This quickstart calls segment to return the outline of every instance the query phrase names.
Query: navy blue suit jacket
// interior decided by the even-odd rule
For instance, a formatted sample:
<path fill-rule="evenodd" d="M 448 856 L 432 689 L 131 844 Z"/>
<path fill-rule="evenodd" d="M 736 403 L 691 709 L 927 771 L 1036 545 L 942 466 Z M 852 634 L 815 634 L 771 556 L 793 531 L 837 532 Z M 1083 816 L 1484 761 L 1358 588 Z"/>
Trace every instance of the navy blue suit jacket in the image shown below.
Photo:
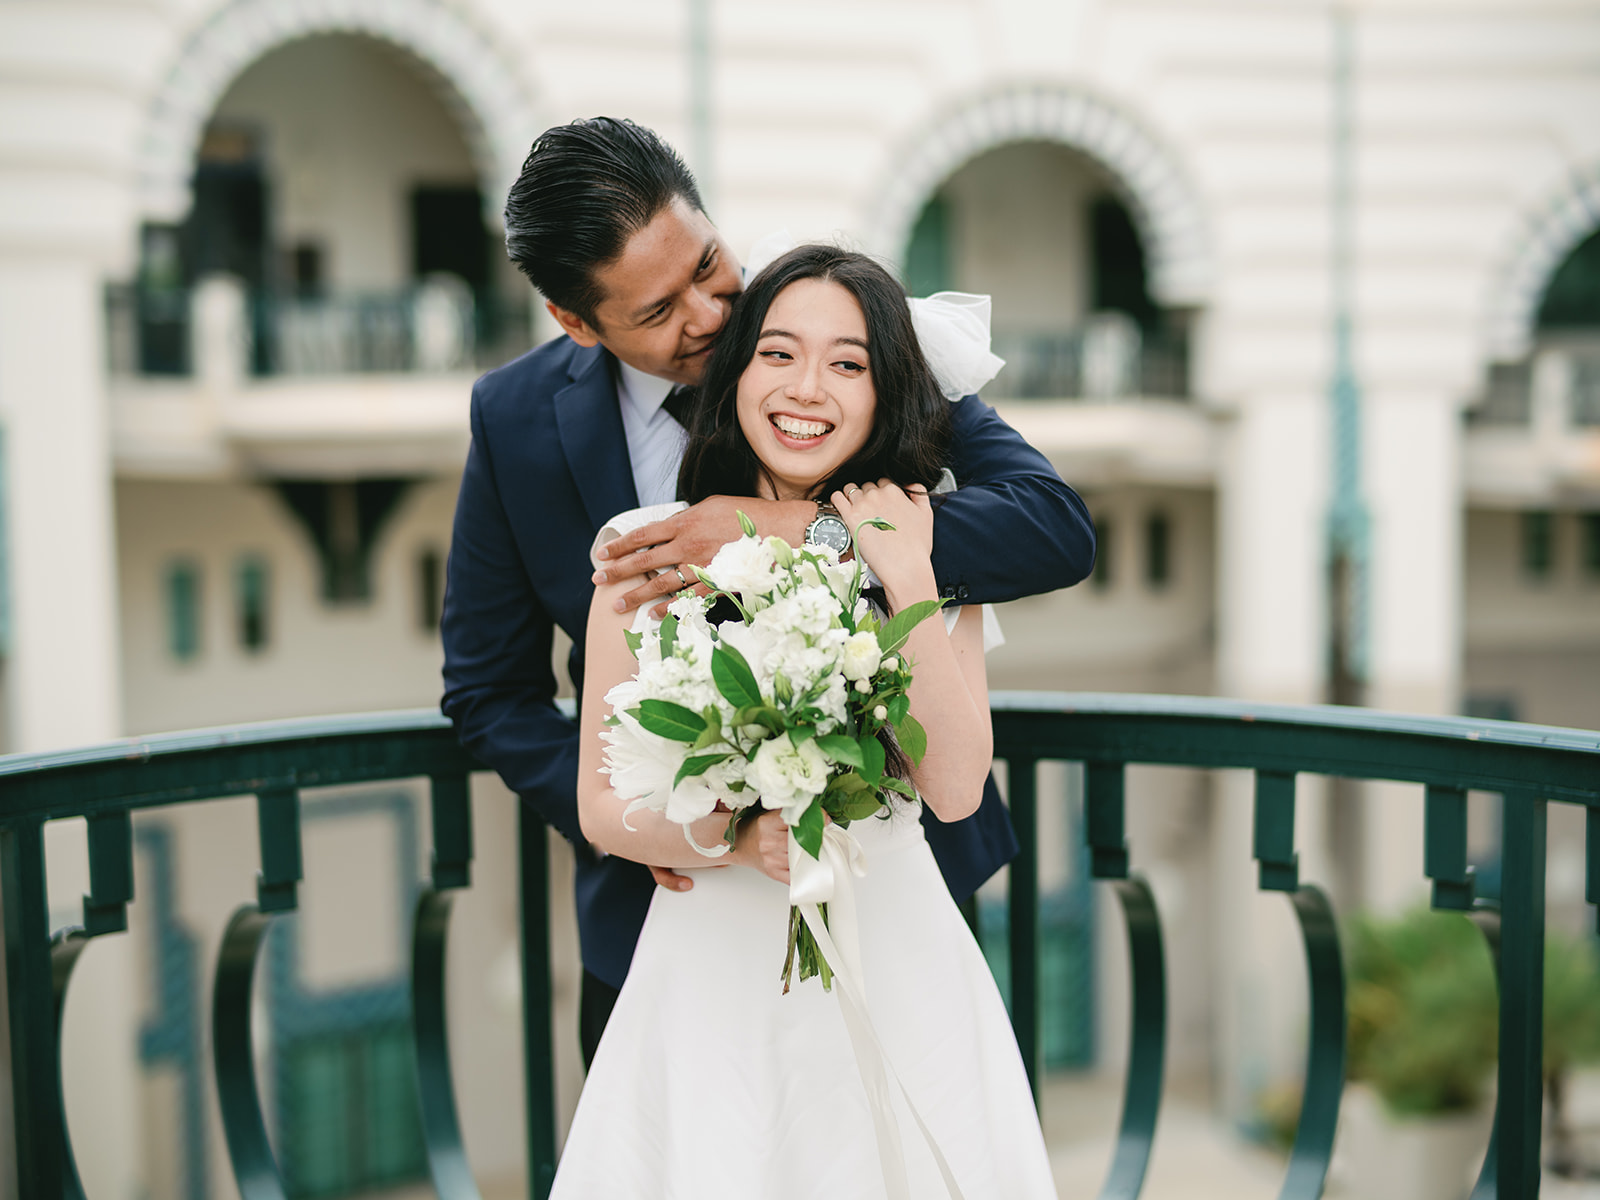
<path fill-rule="evenodd" d="M 445 692 L 442 704 L 464 745 L 575 845 L 576 901 L 585 968 L 614 986 L 622 985 L 651 897 L 653 882 L 645 867 L 615 856 L 595 858 L 581 834 L 575 796 L 578 756 L 578 727 L 553 705 L 552 631 L 559 625 L 574 642 L 568 666 L 575 687 L 582 688 L 585 629 L 593 590 L 589 553 L 595 533 L 610 517 L 638 505 L 615 386 L 614 359 L 601 348 L 584 349 L 563 336 L 480 378 L 472 391 L 470 448 L 455 516 L 443 618 Z M 959 602 L 1002 601 L 1070 585 L 1088 574 L 1094 559 L 1093 529 L 1084 505 L 1047 462 L 975 396 L 953 406 L 952 468 L 963 489 L 949 498 L 936 515 L 934 567 L 942 592 Z M 954 895 L 962 900 L 1017 853 L 1014 830 L 991 781 L 978 813 L 950 825 L 925 816 L 930 843 Z"/>

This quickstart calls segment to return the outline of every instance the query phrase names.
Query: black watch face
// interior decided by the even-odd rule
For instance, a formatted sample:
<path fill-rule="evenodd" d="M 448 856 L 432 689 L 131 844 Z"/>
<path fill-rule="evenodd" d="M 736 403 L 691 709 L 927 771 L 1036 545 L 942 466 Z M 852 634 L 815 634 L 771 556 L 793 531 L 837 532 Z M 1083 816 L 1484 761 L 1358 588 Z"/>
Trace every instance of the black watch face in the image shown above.
<path fill-rule="evenodd" d="M 839 554 L 843 554 L 850 544 L 849 530 L 841 518 L 828 515 L 822 515 L 812 523 L 807 532 L 807 541 L 815 545 L 827 546 Z"/>

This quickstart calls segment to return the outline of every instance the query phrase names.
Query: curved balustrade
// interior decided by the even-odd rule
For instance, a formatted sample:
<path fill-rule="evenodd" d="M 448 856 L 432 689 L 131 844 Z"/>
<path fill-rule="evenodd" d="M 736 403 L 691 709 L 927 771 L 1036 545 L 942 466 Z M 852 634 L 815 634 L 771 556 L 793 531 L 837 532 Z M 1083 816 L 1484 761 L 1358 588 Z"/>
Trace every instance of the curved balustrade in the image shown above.
<path fill-rule="evenodd" d="M 1538 1191 L 1545 812 L 1550 801 L 1588 808 L 1589 900 L 1600 901 L 1600 734 L 1501 723 L 1173 697 L 995 693 L 996 758 L 1007 760 L 1011 809 L 1025 848 L 1009 874 L 1012 1016 L 1031 1079 L 1039 1072 L 1037 764 L 1051 759 L 1085 764 L 1085 828 L 1091 875 L 1118 894 L 1130 945 L 1132 1035 L 1122 1117 L 1102 1200 L 1132 1200 L 1140 1194 L 1154 1147 L 1165 1063 L 1166 977 L 1160 916 L 1153 891 L 1130 867 L 1123 794 L 1128 763 L 1254 771 L 1254 847 L 1261 889 L 1287 895 L 1303 935 L 1311 999 L 1306 1094 L 1281 1197 L 1296 1200 L 1320 1195 L 1337 1120 L 1344 1059 L 1344 988 L 1334 913 L 1320 889 L 1301 882 L 1294 848 L 1295 778 L 1306 773 L 1414 782 L 1427 788 L 1425 874 L 1433 881 L 1435 906 L 1473 913 L 1495 949 L 1501 996 L 1499 1086 L 1495 1131 L 1474 1199 L 1530 1200 Z M 467 775 L 478 767 L 432 711 L 284 722 L 148 738 L 71 752 L 0 758 L 0 886 L 3 890 L 12 1083 L 20 1194 L 81 1196 L 63 1117 L 59 1021 L 73 968 L 91 939 L 124 930 L 133 889 L 131 813 L 219 797 L 254 796 L 262 855 L 256 902 L 236 912 L 224 937 L 214 982 L 212 1043 L 223 1123 L 240 1192 L 248 1200 L 278 1200 L 285 1192 L 262 1117 L 252 1058 L 250 991 L 259 950 L 275 916 L 295 909 L 301 872 L 300 795 L 302 788 L 426 777 L 432 786 L 432 879 L 416 905 L 412 934 L 413 1027 L 426 1151 L 437 1194 L 447 1200 L 476 1200 L 478 1193 L 463 1149 L 450 1075 L 445 1013 L 445 957 L 452 889 L 469 886 L 473 849 Z M 522 957 L 530 1196 L 547 1195 L 555 1164 L 545 826 L 524 807 L 519 812 Z M 45 821 L 86 816 L 91 887 L 81 928 L 50 938 L 43 843 Z M 1484 912 L 1466 862 L 1466 789 L 1504 795 L 1500 912 Z"/>
<path fill-rule="evenodd" d="M 81 928 L 70 928 L 59 932 L 51 938 L 52 985 L 56 1038 L 60 1039 L 68 987 L 74 970 L 89 940 Z M 61 1194 L 64 1200 L 84 1200 L 84 1192 L 71 1149 L 69 1145 L 63 1147 L 61 1158 Z M 63 1106 L 60 1119 L 64 1130 L 66 1122 Z"/>
<path fill-rule="evenodd" d="M 228 1149 L 242 1200 L 285 1200 L 285 1189 L 268 1140 L 255 1077 L 251 1020 L 251 989 L 260 948 L 271 926 L 272 916 L 253 906 L 243 906 L 233 914 L 223 938 L 215 975 L 213 1002 L 213 1052 L 218 1098 Z"/>

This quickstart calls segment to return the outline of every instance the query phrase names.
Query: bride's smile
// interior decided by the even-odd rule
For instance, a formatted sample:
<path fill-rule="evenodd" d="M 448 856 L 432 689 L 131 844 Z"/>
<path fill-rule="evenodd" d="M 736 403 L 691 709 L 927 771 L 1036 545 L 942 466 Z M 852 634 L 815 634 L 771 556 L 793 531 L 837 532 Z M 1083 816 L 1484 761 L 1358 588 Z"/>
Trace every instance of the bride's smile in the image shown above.
<path fill-rule="evenodd" d="M 866 322 L 859 303 L 847 289 L 832 281 L 802 278 L 775 296 L 766 314 L 753 357 L 739 379 L 736 412 L 746 440 L 767 469 L 780 499 L 803 498 L 862 448 L 872 429 L 877 403 L 870 368 Z"/>

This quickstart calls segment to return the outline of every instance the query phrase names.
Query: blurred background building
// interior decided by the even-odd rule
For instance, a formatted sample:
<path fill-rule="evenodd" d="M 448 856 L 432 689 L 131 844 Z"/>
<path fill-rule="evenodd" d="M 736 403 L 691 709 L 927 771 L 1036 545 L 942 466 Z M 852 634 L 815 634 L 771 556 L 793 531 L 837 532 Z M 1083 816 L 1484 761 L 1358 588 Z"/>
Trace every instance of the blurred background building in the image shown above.
<path fill-rule="evenodd" d="M 992 292 L 996 347 L 1009 363 L 986 395 L 1086 495 L 1100 528 L 1101 563 L 1084 586 L 1008 606 L 994 687 L 1205 693 L 1600 726 L 1600 11 L 1585 0 L 936 0 L 817 3 L 607 0 L 577 7 L 487 0 L 14 0 L 0 8 L 0 740 L 7 751 L 45 750 L 139 733 L 306 714 L 434 705 L 440 688 L 437 626 L 471 379 L 555 332 L 501 248 L 498 209 L 535 133 L 596 112 L 634 118 L 680 146 L 701 177 L 709 211 L 739 251 L 771 229 L 850 241 L 894 261 L 912 289 Z M 341 1195 L 418 1176 L 404 1032 L 407 907 L 425 856 L 414 795 L 393 788 L 308 803 L 305 915 L 275 947 L 261 1001 L 272 1013 L 274 1135 L 299 1195 Z M 96 945 L 68 1013 L 68 1101 L 88 1193 L 103 1197 L 232 1195 L 203 1056 L 204 993 L 219 930 L 254 868 L 250 810 L 223 805 L 140 823 L 134 934 Z M 1132 817 L 1170 924 L 1174 1069 L 1238 1122 L 1300 1061 L 1299 948 L 1286 915 L 1261 908 L 1248 876 L 1248 792 L 1153 769 L 1134 774 Z M 520 1170 L 514 934 L 511 797 L 485 780 L 476 801 L 485 864 L 459 926 L 451 1003 L 469 1144 L 487 1186 Z M 1051 1062 L 1118 1069 L 1122 967 L 1077 863 L 1073 772 L 1061 771 L 1045 880 Z M 1420 879 L 1420 793 L 1326 788 L 1302 836 L 1304 870 L 1350 907 L 1403 905 Z M 84 887 L 82 830 L 52 830 L 52 906 L 66 924 Z M 1564 868 L 1559 828 L 1551 847 L 1552 901 L 1577 908 L 1583 874 Z M 1475 842 L 1491 864 L 1496 830 L 1479 804 Z M 579 1084 L 573 1045 L 561 1069 L 568 1104 Z"/>

